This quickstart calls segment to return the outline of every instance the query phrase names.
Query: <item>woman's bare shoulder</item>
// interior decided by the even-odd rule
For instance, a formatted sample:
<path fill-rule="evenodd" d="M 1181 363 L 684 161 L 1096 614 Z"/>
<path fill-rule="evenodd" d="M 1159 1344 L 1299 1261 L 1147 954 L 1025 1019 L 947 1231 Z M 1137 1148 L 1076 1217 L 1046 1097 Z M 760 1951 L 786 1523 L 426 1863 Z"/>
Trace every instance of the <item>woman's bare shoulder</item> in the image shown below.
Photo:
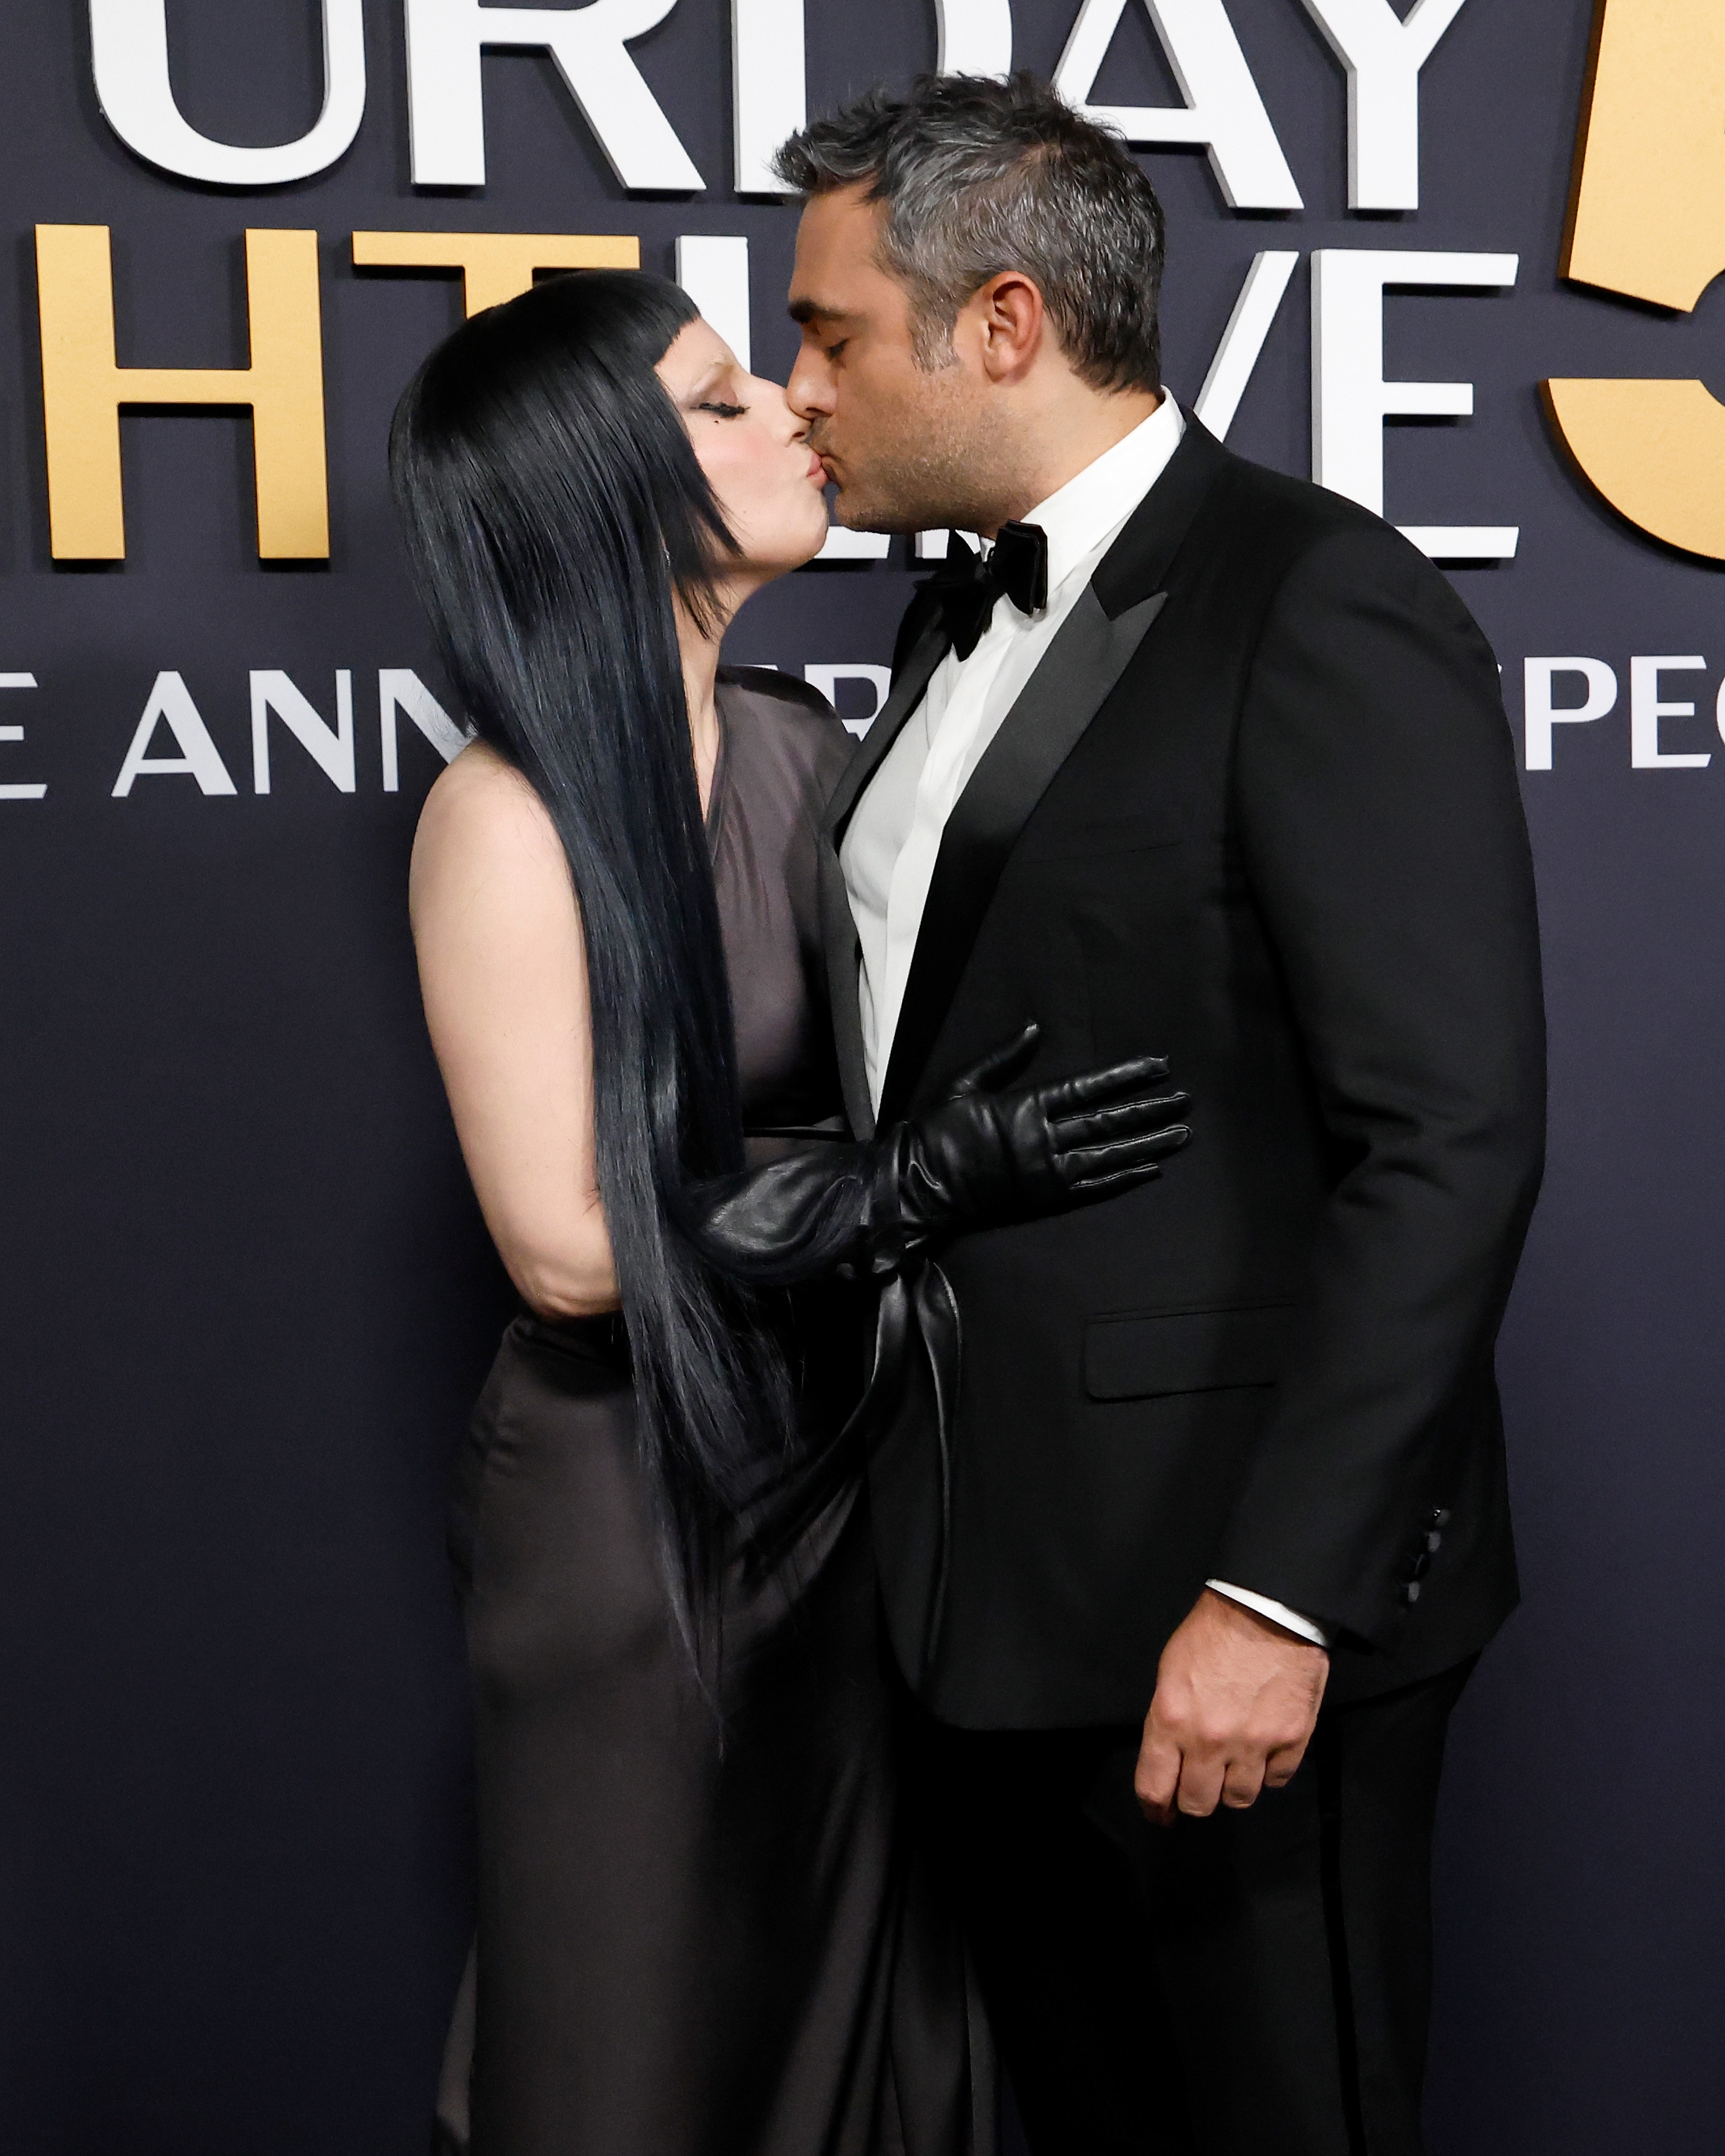
<path fill-rule="evenodd" d="M 476 742 L 461 752 L 440 774 L 428 794 L 417 826 L 412 866 L 412 896 L 416 911 L 427 901 L 501 884 L 521 895 L 536 885 L 567 900 L 567 871 L 560 841 L 542 800 L 522 774 L 489 746 Z"/>
<path fill-rule="evenodd" d="M 473 742 L 462 750 L 439 776 L 428 794 L 420 815 L 418 836 L 438 839 L 469 831 L 506 831 L 519 827 L 552 832 L 550 819 L 534 788 L 521 773 L 486 742 Z"/>

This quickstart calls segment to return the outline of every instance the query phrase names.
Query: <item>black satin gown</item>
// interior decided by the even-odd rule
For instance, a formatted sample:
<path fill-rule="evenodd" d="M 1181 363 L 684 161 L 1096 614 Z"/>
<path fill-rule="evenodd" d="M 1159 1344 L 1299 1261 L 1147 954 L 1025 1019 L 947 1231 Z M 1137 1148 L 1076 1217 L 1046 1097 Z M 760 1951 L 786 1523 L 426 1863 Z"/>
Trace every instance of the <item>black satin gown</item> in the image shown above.
<path fill-rule="evenodd" d="M 631 1455 L 632 1399 L 620 1326 L 612 1319 L 556 1325 L 523 1317 L 510 1327 L 476 1414 L 458 1491 L 456 1536 L 476 1694 L 480 1863 L 477 1943 L 444 2070 L 440 2145 L 482 2156 L 985 2156 L 992 2143 L 992 2070 L 956 1937 L 918 1876 L 896 1774 L 896 1723 L 860 1481 L 850 1462 L 788 1555 L 762 1578 L 736 1573 L 726 1603 L 720 1725 L 696 1690 L 672 1628 L 649 1506 Z M 722 745 L 708 826 L 734 1003 L 746 1116 L 752 1127 L 818 1123 L 838 1110 L 816 914 L 814 839 L 821 804 L 849 750 L 842 728 L 801 686 L 762 671 L 726 677 L 720 692 Z M 809 1371 L 803 1417 L 811 1476 L 822 1474 L 861 1360 L 853 1330 L 815 1296 L 803 1320 Z"/>

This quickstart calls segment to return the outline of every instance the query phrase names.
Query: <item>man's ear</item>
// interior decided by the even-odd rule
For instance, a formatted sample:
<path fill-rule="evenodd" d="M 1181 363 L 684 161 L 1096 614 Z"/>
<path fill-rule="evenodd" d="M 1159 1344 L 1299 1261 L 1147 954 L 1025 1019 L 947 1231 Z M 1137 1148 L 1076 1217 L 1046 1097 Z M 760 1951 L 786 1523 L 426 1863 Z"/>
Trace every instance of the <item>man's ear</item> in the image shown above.
<path fill-rule="evenodd" d="M 964 312 L 972 316 L 980 363 L 991 381 L 1004 385 L 1020 380 L 1040 354 L 1047 322 L 1042 295 L 1034 282 L 1020 272 L 1009 271 L 993 278 L 973 295 Z"/>

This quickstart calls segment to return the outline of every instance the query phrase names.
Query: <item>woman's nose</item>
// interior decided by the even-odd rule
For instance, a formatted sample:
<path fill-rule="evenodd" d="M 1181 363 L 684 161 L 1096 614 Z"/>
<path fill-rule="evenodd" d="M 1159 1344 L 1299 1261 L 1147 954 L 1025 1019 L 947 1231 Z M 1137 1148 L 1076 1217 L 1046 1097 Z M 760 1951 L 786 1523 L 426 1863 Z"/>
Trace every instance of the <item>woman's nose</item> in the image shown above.
<path fill-rule="evenodd" d="M 757 386 L 758 403 L 765 407 L 773 429 L 786 443 L 794 443 L 806 438 L 809 424 L 791 408 L 784 388 L 775 382 L 761 377 L 752 377 Z"/>

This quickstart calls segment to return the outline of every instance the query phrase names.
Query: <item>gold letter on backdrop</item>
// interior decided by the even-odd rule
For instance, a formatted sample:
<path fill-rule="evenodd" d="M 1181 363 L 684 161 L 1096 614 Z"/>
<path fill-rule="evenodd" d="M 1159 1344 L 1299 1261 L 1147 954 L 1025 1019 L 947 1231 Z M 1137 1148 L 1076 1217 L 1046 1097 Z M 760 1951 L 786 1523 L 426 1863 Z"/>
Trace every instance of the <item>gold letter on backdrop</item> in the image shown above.
<path fill-rule="evenodd" d="M 352 236 L 353 260 L 357 266 L 460 271 L 464 275 L 465 312 L 469 316 L 529 290 L 536 271 L 584 268 L 639 268 L 639 241 L 634 236 L 409 232 L 356 232 Z"/>
<path fill-rule="evenodd" d="M 316 233 L 259 228 L 246 232 L 250 365 L 232 369 L 120 367 L 116 357 L 110 232 L 106 226 L 41 225 L 37 228 L 39 306 L 52 553 L 62 559 L 122 559 L 126 554 L 120 424 L 121 408 L 141 404 L 249 406 L 253 418 L 259 554 L 265 559 L 326 559 L 329 543 L 319 283 Z"/>
<path fill-rule="evenodd" d="M 1600 0 L 1590 103 L 1585 115 L 1572 227 L 1563 272 L 1578 281 L 1687 313 L 1725 266 L 1725 8 L 1719 0 Z M 1544 388 L 1558 434 L 1589 480 L 1623 516 L 1657 537 L 1695 553 L 1725 559 L 1725 407 L 1697 379 L 1553 379 Z"/>

